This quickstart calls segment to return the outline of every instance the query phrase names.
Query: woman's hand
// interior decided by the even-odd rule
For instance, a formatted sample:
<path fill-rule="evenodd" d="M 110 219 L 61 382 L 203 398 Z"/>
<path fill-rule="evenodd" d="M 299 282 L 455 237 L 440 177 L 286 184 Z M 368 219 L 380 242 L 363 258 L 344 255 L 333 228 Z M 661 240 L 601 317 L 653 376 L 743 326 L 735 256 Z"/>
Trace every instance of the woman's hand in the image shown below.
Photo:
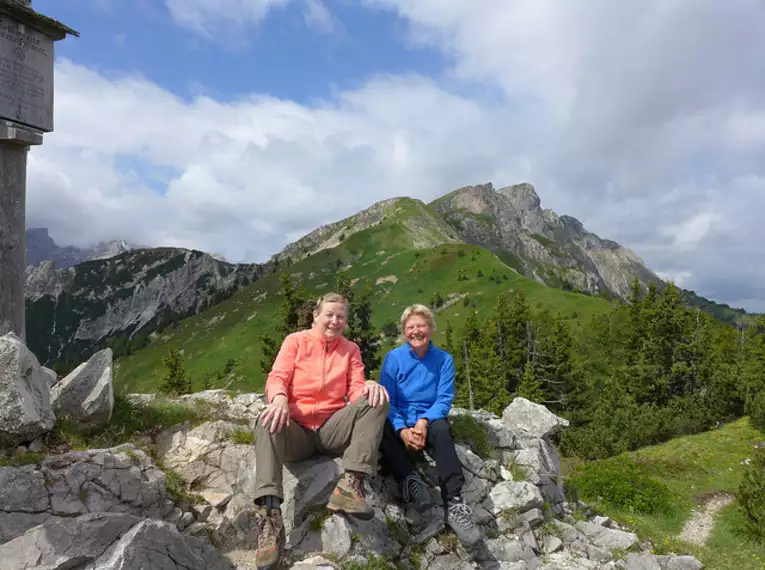
<path fill-rule="evenodd" d="M 415 425 L 412 429 L 413 435 L 415 441 L 418 445 L 420 449 L 424 448 L 427 440 L 428 420 L 423 418 L 422 418 L 417 421 Z"/>
<path fill-rule="evenodd" d="M 369 380 L 365 382 L 363 395 L 368 397 L 369 402 L 372 407 L 382 406 L 384 402 L 389 402 L 389 396 L 385 387 L 374 381 Z"/>
<path fill-rule="evenodd" d="M 284 425 L 288 425 L 290 419 L 288 401 L 286 396 L 282 394 L 277 394 L 260 416 L 260 420 L 265 428 L 269 430 L 272 434 L 280 432 Z"/>
<path fill-rule="evenodd" d="M 414 436 L 411 428 L 405 428 L 400 431 L 400 436 L 406 448 L 414 451 L 419 450 L 414 440 Z"/>

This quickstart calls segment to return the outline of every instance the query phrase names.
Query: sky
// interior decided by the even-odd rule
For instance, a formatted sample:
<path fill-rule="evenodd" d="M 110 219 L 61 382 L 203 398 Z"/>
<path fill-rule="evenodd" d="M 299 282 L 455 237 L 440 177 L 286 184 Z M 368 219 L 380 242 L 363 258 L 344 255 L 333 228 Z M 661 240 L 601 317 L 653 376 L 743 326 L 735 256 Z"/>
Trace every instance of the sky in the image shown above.
<path fill-rule="evenodd" d="M 534 184 L 544 207 L 579 218 L 589 230 L 627 246 L 663 277 L 714 300 L 755 311 L 765 311 L 765 19 L 765 2 L 758 0 L 644 0 L 640 2 L 527 0 L 58 0 L 33 0 L 33 7 L 82 33 L 55 44 L 55 130 L 28 154 L 27 227 L 47 227 L 58 245 L 88 246 L 102 240 L 123 239 L 144 245 L 188 247 L 221 254 L 232 262 L 261 262 L 317 226 L 344 218 L 383 199 L 405 195 L 428 201 L 462 186 L 492 182 L 496 188 L 522 182 Z"/>

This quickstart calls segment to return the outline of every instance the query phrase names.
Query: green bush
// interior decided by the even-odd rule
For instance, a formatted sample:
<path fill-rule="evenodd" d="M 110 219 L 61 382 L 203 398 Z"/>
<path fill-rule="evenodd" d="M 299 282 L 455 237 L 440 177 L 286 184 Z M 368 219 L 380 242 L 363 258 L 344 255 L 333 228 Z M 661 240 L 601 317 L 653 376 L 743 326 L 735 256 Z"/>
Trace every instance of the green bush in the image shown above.
<path fill-rule="evenodd" d="M 741 509 L 746 519 L 746 531 L 758 540 L 765 540 L 765 448 L 756 448 L 751 461 L 744 472 L 741 482 L 737 491 L 737 498 Z"/>
<path fill-rule="evenodd" d="M 758 429 L 765 432 L 765 390 L 761 390 L 746 400 L 745 412 L 750 418 L 752 425 Z"/>
<path fill-rule="evenodd" d="M 463 443 L 469 447 L 472 451 L 484 459 L 490 457 L 492 453 L 492 448 L 489 442 L 486 430 L 474 417 L 466 414 L 459 414 L 461 415 L 449 416 L 449 422 L 455 442 Z"/>
<path fill-rule="evenodd" d="M 609 460 L 586 464 L 579 468 L 569 479 L 568 484 L 583 501 L 604 502 L 614 508 L 637 514 L 669 513 L 672 509 L 672 494 L 667 486 L 643 473 L 637 465 L 628 460 Z"/>

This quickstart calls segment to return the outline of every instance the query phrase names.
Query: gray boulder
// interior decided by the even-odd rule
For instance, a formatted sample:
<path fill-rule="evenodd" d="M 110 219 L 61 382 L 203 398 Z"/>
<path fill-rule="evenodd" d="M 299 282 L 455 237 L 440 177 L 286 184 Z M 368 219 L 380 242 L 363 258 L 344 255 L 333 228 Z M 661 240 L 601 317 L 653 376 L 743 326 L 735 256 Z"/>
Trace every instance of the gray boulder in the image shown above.
<path fill-rule="evenodd" d="M 84 427 L 96 427 L 108 423 L 111 418 L 114 406 L 114 394 L 112 378 L 112 351 L 109 347 L 93 355 L 87 362 L 83 363 L 67 376 L 52 387 L 50 396 L 53 408 L 57 416 L 65 418 Z"/>
<path fill-rule="evenodd" d="M 34 355 L 15 334 L 9 333 L 0 337 L 0 445 L 10 447 L 25 442 L 29 442 L 52 429 L 56 420 L 51 404 L 48 380 L 37 359 Z"/>
<path fill-rule="evenodd" d="M 56 372 L 49 368 L 43 366 L 41 368 L 48 382 L 48 386 L 51 388 L 56 384 L 58 380 L 58 376 Z"/>
<path fill-rule="evenodd" d="M 502 418 L 504 422 L 519 440 L 537 440 L 550 437 L 569 425 L 569 421 L 550 412 L 545 406 L 534 403 L 522 397 L 516 397 L 504 411 Z"/>
<path fill-rule="evenodd" d="M 144 452 L 129 444 L 107 450 L 74 451 L 42 460 L 39 464 L 19 467 L 0 467 L 0 543 L 10 541 L 42 522 L 94 512 L 119 512 L 147 518 L 171 518 L 177 510 L 167 496 L 165 485 L 165 475 Z"/>
<path fill-rule="evenodd" d="M 163 521 L 144 519 L 122 513 L 89 513 L 72 519 L 53 519 L 28 530 L 25 534 L 1 546 L 0 553 L 4 570 L 19 570 L 76 568 L 82 570 L 115 570 L 138 569 L 169 570 L 231 570 L 232 566 L 216 553 L 209 544 L 199 539 L 182 535 L 174 525 Z"/>

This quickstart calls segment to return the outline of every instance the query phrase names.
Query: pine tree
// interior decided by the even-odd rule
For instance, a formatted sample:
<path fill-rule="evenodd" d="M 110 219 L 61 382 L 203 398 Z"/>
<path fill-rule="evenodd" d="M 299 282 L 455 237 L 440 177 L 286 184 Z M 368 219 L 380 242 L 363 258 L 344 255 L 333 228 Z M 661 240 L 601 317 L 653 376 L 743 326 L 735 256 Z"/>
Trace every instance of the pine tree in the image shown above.
<path fill-rule="evenodd" d="M 279 311 L 279 321 L 277 328 L 279 335 L 275 338 L 269 334 L 263 334 L 258 337 L 262 343 L 262 357 L 260 363 L 262 371 L 266 374 L 270 373 L 278 353 L 281 344 L 286 336 L 303 328 L 309 328 L 312 320 L 312 303 L 307 300 L 301 283 L 293 283 L 288 273 L 280 272 L 280 292 L 282 299 Z M 311 313 L 310 320 L 307 314 Z"/>
<path fill-rule="evenodd" d="M 508 381 L 507 389 L 509 393 L 514 393 L 523 374 L 528 355 L 528 335 L 527 330 L 530 319 L 530 313 L 525 294 L 521 289 L 515 294 L 504 322 L 500 327 L 504 327 L 507 337 L 504 346 L 504 358 L 507 367 Z"/>
<path fill-rule="evenodd" d="M 472 370 L 475 365 L 473 357 L 476 352 L 476 347 L 480 337 L 480 332 L 476 309 L 471 309 L 459 334 L 454 353 L 455 367 L 455 405 L 462 407 L 469 407 L 472 396 L 472 388 L 473 374 Z"/>
<path fill-rule="evenodd" d="M 372 324 L 373 311 L 372 306 L 372 290 L 369 283 L 357 290 L 353 290 L 349 277 L 343 272 L 339 272 L 337 276 L 337 291 L 347 299 L 349 303 L 348 317 L 345 336 L 354 342 L 359 346 L 367 377 L 371 377 L 374 371 L 378 369 L 381 363 L 381 359 L 379 355 L 379 336 Z"/>
<path fill-rule="evenodd" d="M 175 395 L 189 394 L 192 390 L 191 381 L 188 379 L 180 350 L 175 347 L 170 347 L 167 353 L 163 358 L 163 362 L 165 366 L 165 373 L 160 390 L 165 393 Z"/>
<path fill-rule="evenodd" d="M 510 401 L 510 395 L 507 389 L 507 385 L 504 379 L 503 369 L 498 348 L 498 327 L 495 318 L 490 317 L 485 322 L 479 340 L 472 345 L 473 363 L 471 367 L 471 382 L 474 398 L 475 407 L 482 408 L 500 415 Z"/>
<path fill-rule="evenodd" d="M 540 382 L 534 369 L 533 361 L 528 359 L 524 367 L 524 371 L 518 384 L 517 395 L 537 403 L 543 403 L 544 399 L 543 391 Z"/>

